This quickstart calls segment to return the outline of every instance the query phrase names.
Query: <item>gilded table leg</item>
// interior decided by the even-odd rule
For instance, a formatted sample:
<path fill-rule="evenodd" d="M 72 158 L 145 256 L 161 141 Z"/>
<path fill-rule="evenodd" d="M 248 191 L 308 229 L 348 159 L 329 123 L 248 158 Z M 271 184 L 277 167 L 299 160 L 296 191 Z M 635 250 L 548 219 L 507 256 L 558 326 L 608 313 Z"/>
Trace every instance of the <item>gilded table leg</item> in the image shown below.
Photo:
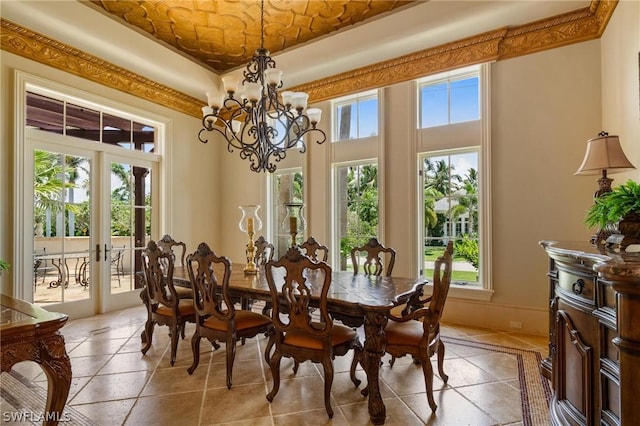
<path fill-rule="evenodd" d="M 384 329 L 387 323 L 387 319 L 384 313 L 376 312 L 367 312 L 365 316 L 365 337 L 363 357 L 363 367 L 367 375 L 368 389 L 368 406 L 371 422 L 376 425 L 385 423 L 386 411 L 380 392 L 379 383 L 379 373 L 381 358 L 384 354 L 385 342 Z"/>
<path fill-rule="evenodd" d="M 63 336 L 59 334 L 48 338 L 43 339 L 40 343 L 40 364 L 44 372 L 48 379 L 48 384 L 47 399 L 45 409 L 45 420 L 42 425 L 50 426 L 57 425 L 59 420 L 63 420 L 62 413 L 64 409 L 70 389 L 72 374 L 70 361 L 65 349 L 65 345 Z"/>

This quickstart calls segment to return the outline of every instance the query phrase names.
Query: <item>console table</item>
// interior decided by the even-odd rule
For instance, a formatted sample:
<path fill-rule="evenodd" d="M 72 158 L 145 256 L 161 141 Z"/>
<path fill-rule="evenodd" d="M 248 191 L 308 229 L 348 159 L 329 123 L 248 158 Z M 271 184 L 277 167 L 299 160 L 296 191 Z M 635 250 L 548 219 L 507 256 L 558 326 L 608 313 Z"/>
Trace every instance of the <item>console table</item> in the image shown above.
<path fill-rule="evenodd" d="M 63 419 L 62 414 L 69 393 L 72 375 L 70 361 L 66 352 L 64 338 L 60 333 L 60 329 L 66 322 L 68 318 L 65 314 L 49 312 L 33 304 L 4 295 L 0 295 L 0 336 L 1 358 L 1 372 L 9 372 L 16 363 L 29 360 L 40 364 L 48 379 L 48 386 L 43 425 L 50 426 L 57 425 L 59 420 Z"/>
<path fill-rule="evenodd" d="M 549 258 L 549 354 L 541 363 L 541 373 L 552 382 L 554 395 L 550 404 L 550 415 L 553 425 L 636 425 L 640 418 L 640 404 L 637 400 L 640 390 L 640 253 L 611 252 L 588 243 L 543 241 L 539 244 L 544 248 Z"/>

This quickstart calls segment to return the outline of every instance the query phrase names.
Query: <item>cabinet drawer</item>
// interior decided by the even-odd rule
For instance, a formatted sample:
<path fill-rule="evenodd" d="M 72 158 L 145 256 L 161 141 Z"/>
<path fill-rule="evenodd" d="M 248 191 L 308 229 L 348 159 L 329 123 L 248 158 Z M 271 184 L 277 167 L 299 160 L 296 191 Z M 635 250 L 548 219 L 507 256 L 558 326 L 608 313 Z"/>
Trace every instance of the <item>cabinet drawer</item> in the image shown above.
<path fill-rule="evenodd" d="M 574 297 L 578 299 L 582 302 L 586 302 L 595 306 L 595 287 L 593 279 L 591 276 L 580 275 L 563 270 L 559 268 L 558 273 L 558 279 L 557 283 L 558 287 L 564 290 L 570 297 Z"/>

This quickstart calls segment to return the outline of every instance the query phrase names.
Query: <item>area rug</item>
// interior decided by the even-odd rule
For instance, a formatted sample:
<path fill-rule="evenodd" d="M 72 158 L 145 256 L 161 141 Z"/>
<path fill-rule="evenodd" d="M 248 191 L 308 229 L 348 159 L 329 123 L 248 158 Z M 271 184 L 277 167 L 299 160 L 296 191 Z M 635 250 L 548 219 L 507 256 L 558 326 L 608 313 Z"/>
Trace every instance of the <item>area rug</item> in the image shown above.
<path fill-rule="evenodd" d="M 0 374 L 0 424 L 41 425 L 43 417 L 47 391 L 41 387 L 26 379 L 17 372 L 12 371 Z M 81 413 L 70 406 L 66 406 L 62 414 L 60 424 L 67 426 L 96 426 L 96 424 Z"/>
<path fill-rule="evenodd" d="M 548 380 L 540 374 L 539 366 L 542 359 L 540 353 L 535 351 L 477 342 L 451 337 L 442 336 L 442 340 L 446 343 L 476 348 L 501 353 L 509 354 L 515 356 L 517 362 L 519 379 L 521 392 L 522 422 L 523 426 L 538 426 L 550 424 L 549 410 L 548 407 L 552 396 L 552 392 Z"/>

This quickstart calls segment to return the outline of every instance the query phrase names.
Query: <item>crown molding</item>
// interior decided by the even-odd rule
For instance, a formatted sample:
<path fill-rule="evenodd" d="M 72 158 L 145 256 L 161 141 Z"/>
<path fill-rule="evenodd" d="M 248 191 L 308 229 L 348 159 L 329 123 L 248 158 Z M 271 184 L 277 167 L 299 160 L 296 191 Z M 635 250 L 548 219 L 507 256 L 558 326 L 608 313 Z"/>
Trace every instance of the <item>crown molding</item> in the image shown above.
<path fill-rule="evenodd" d="M 592 0 L 591 4 L 587 7 L 563 14 L 521 25 L 499 29 L 403 56 L 297 86 L 288 90 L 308 92 L 310 102 L 318 102 L 337 97 L 381 87 L 461 67 L 493 60 L 498 61 L 598 38 L 602 35 L 619 0 Z"/>
<path fill-rule="evenodd" d="M 20 26 L 8 20 L 0 19 L 0 48 L 4 50 L 15 54 L 98 83 L 192 116 L 201 117 L 201 111 L 202 101 L 113 64 L 94 56 Z"/>
<path fill-rule="evenodd" d="M 378 88 L 453 69 L 489 61 L 498 61 L 598 38 L 602 35 L 619 0 L 593 0 L 588 7 L 515 27 L 505 27 L 343 73 L 297 86 L 289 90 L 309 92 L 309 102 L 317 102 L 362 91 Z M 36 61 L 192 116 L 200 118 L 202 101 L 74 48 L 22 27 L 4 19 L 0 19 L 0 49 Z"/>

